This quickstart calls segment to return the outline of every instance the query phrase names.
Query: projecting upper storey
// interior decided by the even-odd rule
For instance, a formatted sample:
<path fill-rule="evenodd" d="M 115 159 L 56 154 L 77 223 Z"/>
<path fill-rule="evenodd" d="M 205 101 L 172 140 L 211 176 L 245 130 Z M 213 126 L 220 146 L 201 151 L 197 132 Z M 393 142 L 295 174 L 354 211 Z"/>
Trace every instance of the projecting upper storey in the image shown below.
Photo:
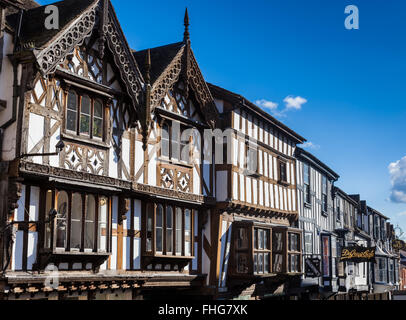
<path fill-rule="evenodd" d="M 232 133 L 228 151 L 231 159 L 227 159 L 227 164 L 216 164 L 217 201 L 221 202 L 223 207 L 238 206 L 252 211 L 268 213 L 273 216 L 297 217 L 296 176 L 294 153 L 297 144 L 304 143 L 305 139 L 258 107 L 240 95 L 236 94 L 214 85 L 208 84 L 215 99 L 216 105 L 221 115 L 222 129 Z"/>

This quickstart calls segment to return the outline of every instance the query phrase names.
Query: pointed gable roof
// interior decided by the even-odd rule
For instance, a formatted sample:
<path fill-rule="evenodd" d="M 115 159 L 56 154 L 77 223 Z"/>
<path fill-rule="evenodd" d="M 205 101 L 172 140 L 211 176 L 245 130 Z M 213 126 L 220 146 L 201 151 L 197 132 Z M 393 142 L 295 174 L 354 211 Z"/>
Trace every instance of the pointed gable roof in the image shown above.
<path fill-rule="evenodd" d="M 44 20 L 50 15 L 45 13 L 45 6 L 41 6 L 33 7 L 23 13 L 21 28 L 19 39 L 22 44 L 29 44 L 30 47 L 34 49 L 40 50 L 44 48 L 57 36 L 62 32 L 76 19 L 91 7 L 93 7 L 99 0 L 66 0 L 50 4 L 59 8 L 59 30 L 54 29 L 48 30 L 45 26 Z M 7 17 L 7 21 L 14 30 L 17 30 L 18 20 L 19 22 L 19 14 L 17 13 Z"/>
<path fill-rule="evenodd" d="M 39 71 L 44 75 L 53 73 L 74 47 L 82 44 L 86 38 L 90 36 L 97 27 L 102 23 L 103 36 L 99 35 L 102 42 L 106 42 L 112 53 L 117 67 L 120 71 L 121 78 L 126 85 L 127 92 L 133 101 L 134 108 L 139 112 L 143 98 L 143 79 L 117 18 L 116 14 L 110 0 L 65 0 L 51 4 L 58 7 L 60 19 L 58 30 L 46 30 L 44 23 L 46 16 L 44 6 L 28 10 L 22 14 L 20 33 L 17 35 L 19 44 L 17 50 L 31 52 L 37 63 Z M 15 14 L 8 17 L 8 24 L 16 31 L 21 14 Z"/>
<path fill-rule="evenodd" d="M 160 104 L 165 95 L 181 77 L 188 83 L 193 90 L 208 124 L 214 129 L 218 120 L 218 112 L 215 106 L 214 100 L 206 83 L 190 46 L 190 42 L 178 42 L 172 44 L 144 50 L 140 51 L 134 51 L 133 53 L 143 75 L 145 76 L 146 68 L 145 64 L 148 51 L 150 52 L 151 65 L 149 67 L 151 83 L 151 111 Z"/>
<path fill-rule="evenodd" d="M 151 68 L 150 73 L 151 83 L 152 87 L 160 76 L 170 64 L 179 52 L 183 49 L 185 45 L 182 41 L 177 43 L 140 51 L 134 51 L 134 56 L 140 68 L 141 73 L 144 75 L 146 71 L 145 68 L 145 63 L 148 50 L 150 50 L 151 62 Z"/>

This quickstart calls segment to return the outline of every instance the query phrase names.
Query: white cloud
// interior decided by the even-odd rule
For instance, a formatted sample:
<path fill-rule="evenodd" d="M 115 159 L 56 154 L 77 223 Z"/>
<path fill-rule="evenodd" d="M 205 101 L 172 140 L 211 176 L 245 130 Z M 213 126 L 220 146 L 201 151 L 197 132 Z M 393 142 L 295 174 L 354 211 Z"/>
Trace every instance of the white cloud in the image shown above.
<path fill-rule="evenodd" d="M 406 216 L 406 212 L 401 212 L 403 213 L 399 213 L 398 216 Z"/>
<path fill-rule="evenodd" d="M 260 100 L 255 101 L 255 104 L 262 108 L 273 110 L 277 109 L 278 105 L 277 103 L 268 100 L 262 99 Z"/>
<path fill-rule="evenodd" d="M 315 144 L 312 142 L 304 142 L 306 143 L 302 144 L 302 148 L 307 149 L 311 149 L 316 150 L 320 149 L 320 145 Z"/>
<path fill-rule="evenodd" d="M 284 101 L 286 105 L 286 109 L 290 109 L 301 110 L 302 106 L 308 102 L 308 100 L 304 98 L 299 96 L 295 97 L 291 96 L 289 96 L 285 98 Z"/>
<path fill-rule="evenodd" d="M 284 99 L 285 106 L 284 108 L 280 108 L 278 103 L 268 100 L 264 99 L 256 100 L 255 103 L 257 105 L 263 109 L 266 109 L 270 111 L 270 112 L 273 116 L 281 118 L 286 117 L 286 113 L 289 111 L 294 110 L 301 110 L 303 105 L 307 103 L 309 101 L 308 100 L 302 97 L 298 96 L 297 97 L 291 96 L 289 96 Z"/>
<path fill-rule="evenodd" d="M 392 187 L 391 192 L 390 201 L 397 203 L 406 203 L 406 156 L 401 159 L 401 160 L 391 163 L 388 168 L 390 174 Z"/>

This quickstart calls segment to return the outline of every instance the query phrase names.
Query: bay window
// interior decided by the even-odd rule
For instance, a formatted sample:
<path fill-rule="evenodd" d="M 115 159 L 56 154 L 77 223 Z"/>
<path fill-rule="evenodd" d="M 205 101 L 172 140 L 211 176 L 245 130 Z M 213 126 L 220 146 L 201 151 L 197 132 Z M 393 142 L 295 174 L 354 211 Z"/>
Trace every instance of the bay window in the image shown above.
<path fill-rule="evenodd" d="M 387 259 L 385 258 L 378 257 L 376 258 L 375 269 L 375 282 L 380 283 L 387 283 Z"/>
<path fill-rule="evenodd" d="M 162 256 L 185 257 L 192 258 L 193 254 L 193 214 L 194 210 L 190 209 L 163 203 L 147 203 L 145 206 L 145 218 L 144 222 L 145 228 L 145 255 L 150 256 Z"/>
<path fill-rule="evenodd" d="M 107 240 L 108 228 L 108 203 L 109 199 L 105 196 L 80 192 L 76 192 L 61 190 L 47 190 L 45 198 L 45 221 L 44 248 L 54 248 L 59 252 L 107 252 L 108 238 Z M 57 213 L 52 225 L 48 215 L 54 207 Z M 54 234 L 51 230 L 55 230 Z"/>
<path fill-rule="evenodd" d="M 271 264 L 271 229 L 254 228 L 254 274 L 266 274 L 271 272 L 270 266 Z"/>
<path fill-rule="evenodd" d="M 231 277 L 265 277 L 283 273 L 300 273 L 302 257 L 301 250 L 301 232 L 297 229 L 282 227 L 273 227 L 254 222 L 245 221 L 233 222 L 229 273 Z"/>

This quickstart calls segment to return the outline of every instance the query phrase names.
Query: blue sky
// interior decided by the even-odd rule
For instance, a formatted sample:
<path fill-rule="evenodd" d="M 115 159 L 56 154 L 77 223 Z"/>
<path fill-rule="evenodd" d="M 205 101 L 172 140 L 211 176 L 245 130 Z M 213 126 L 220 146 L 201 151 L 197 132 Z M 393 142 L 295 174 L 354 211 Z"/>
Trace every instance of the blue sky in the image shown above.
<path fill-rule="evenodd" d="M 206 80 L 241 94 L 254 101 L 263 99 L 278 104 L 280 108 L 269 111 L 316 146 L 309 150 L 342 176 L 337 185 L 348 193 L 358 193 L 373 207 L 392 218 L 392 223 L 399 223 L 406 232 L 406 158 L 392 168 L 395 185 L 397 203 L 390 200 L 392 188 L 388 166 L 406 156 L 405 132 L 406 108 L 406 1 L 400 0 L 253 0 L 249 1 L 233 0 L 178 0 L 174 1 L 158 0 L 152 2 L 123 0 L 113 0 L 121 24 L 131 46 L 138 50 L 180 41 L 183 35 L 183 17 L 185 6 L 189 9 L 192 46 Z M 344 10 L 347 5 L 355 5 L 359 8 L 360 30 L 345 30 L 344 23 L 346 16 Z M 280 114 L 285 104 L 284 99 L 289 96 L 305 98 L 307 102 Z M 54 2 L 42 0 L 41 5 Z"/>

